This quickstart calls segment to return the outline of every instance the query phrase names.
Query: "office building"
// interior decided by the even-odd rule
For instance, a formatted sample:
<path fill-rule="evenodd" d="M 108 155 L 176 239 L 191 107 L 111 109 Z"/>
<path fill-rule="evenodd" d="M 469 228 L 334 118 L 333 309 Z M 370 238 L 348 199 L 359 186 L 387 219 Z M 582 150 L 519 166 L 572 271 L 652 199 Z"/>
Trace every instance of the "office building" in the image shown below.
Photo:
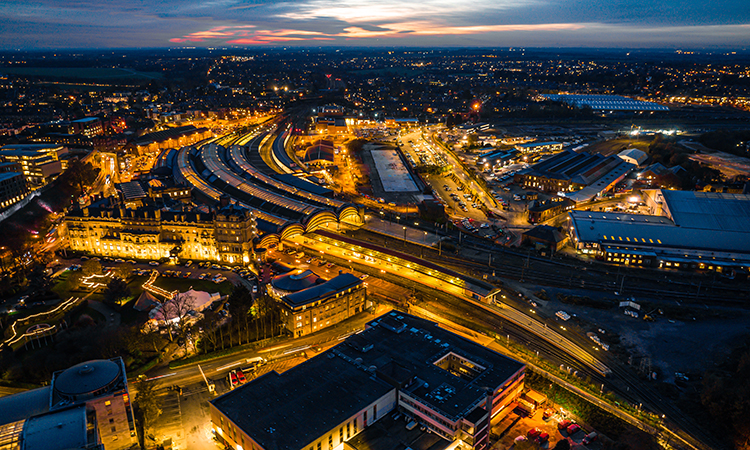
<path fill-rule="evenodd" d="M 515 145 L 515 149 L 519 151 L 524 154 L 535 153 L 552 153 L 560 151 L 563 149 L 563 144 L 559 142 L 551 141 L 546 141 L 544 142 L 535 142 Z"/>
<path fill-rule="evenodd" d="M 343 450 L 362 433 L 396 410 L 407 417 L 407 428 L 419 425 L 426 427 L 430 432 L 466 449 L 488 449 L 491 420 L 497 422 L 511 410 L 514 401 L 522 392 L 525 365 L 458 336 L 429 321 L 402 313 L 391 312 L 368 323 L 364 331 L 349 337 L 340 344 L 281 374 L 272 371 L 210 402 L 210 417 L 216 438 L 230 449 L 279 450 Z M 405 421 L 393 426 L 404 427 Z"/>
<path fill-rule="evenodd" d="M 25 177 L 21 171 L 21 165 L 17 162 L 10 162 L 6 163 L 0 163 L 0 212 L 21 201 L 29 192 Z"/>
<path fill-rule="evenodd" d="M 268 288 L 269 294 L 274 298 L 279 301 L 282 308 L 282 319 L 285 323 L 287 330 L 296 337 L 307 335 L 340 322 L 361 312 L 366 308 L 366 290 L 364 281 L 349 273 L 343 273 L 327 281 L 318 277 L 310 270 L 304 271 L 294 271 L 275 277 Z"/>
<path fill-rule="evenodd" d="M 7 162 L 16 162 L 20 164 L 22 172 L 29 186 L 40 186 L 47 183 L 49 177 L 59 174 L 63 170 L 60 158 L 67 153 L 67 149 L 61 145 L 53 144 L 15 144 L 3 146 L 0 150 L 0 160 Z"/>

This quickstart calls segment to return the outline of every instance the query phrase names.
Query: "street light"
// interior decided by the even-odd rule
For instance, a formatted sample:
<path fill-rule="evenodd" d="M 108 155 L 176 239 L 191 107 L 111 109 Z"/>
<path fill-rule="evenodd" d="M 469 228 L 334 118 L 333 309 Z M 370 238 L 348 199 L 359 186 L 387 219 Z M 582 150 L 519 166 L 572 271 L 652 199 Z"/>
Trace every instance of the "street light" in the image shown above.
<path fill-rule="evenodd" d="M 406 226 L 403 226 L 404 236 L 404 243 L 406 246 Z"/>

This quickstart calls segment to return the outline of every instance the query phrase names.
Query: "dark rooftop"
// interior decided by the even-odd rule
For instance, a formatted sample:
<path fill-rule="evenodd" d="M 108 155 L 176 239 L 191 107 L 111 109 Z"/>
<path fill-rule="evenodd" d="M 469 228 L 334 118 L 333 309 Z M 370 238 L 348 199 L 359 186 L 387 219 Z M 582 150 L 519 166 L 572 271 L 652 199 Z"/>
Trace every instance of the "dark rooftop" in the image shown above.
<path fill-rule="evenodd" d="M 418 426 L 411 430 L 406 430 L 407 421 L 403 420 L 408 416 L 401 415 L 397 420 L 392 419 L 394 414 L 391 414 L 376 422 L 346 442 L 347 445 L 355 450 L 444 450 L 452 443 L 435 433 L 423 431 Z"/>
<path fill-rule="evenodd" d="M 210 402 L 265 449 L 296 450 L 304 447 L 322 434 L 348 419 L 354 414 L 384 395 L 394 389 L 348 361 L 325 352 L 281 374 L 272 371 Z"/>
<path fill-rule="evenodd" d="M 285 296 L 281 299 L 292 308 L 307 304 L 357 286 L 363 282 L 359 278 L 349 273 L 345 273 L 335 277 L 327 282 L 313 286 Z"/>

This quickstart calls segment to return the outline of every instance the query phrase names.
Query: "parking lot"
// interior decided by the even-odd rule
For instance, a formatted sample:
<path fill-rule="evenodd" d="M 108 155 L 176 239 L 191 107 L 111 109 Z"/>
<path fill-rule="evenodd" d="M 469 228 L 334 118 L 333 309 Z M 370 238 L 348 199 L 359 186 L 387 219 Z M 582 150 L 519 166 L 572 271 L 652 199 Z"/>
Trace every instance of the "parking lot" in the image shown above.
<path fill-rule="evenodd" d="M 520 441 L 533 441 L 540 448 L 554 448 L 558 441 L 567 440 L 572 444 L 582 444 L 588 432 L 578 426 L 569 427 L 576 423 L 563 418 L 558 411 L 552 409 L 549 417 L 545 418 L 544 409 L 540 408 L 532 416 L 524 417 L 511 413 L 500 421 L 492 426 L 492 434 L 500 438 L 492 447 L 496 449 L 511 449 Z M 592 434 L 591 441 L 583 447 L 595 450 L 601 449 L 602 442 L 598 437 L 594 439 Z M 567 423 L 568 427 L 561 427 Z M 568 433 L 569 428 L 572 433 Z"/>

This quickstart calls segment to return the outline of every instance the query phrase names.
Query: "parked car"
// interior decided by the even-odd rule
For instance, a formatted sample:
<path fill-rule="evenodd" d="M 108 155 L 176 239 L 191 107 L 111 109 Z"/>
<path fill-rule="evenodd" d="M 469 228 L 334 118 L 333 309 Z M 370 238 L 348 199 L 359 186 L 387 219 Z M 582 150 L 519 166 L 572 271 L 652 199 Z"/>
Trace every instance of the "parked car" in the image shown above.
<path fill-rule="evenodd" d="M 194 263 L 192 262 L 194 261 L 190 260 L 185 263 L 185 267 L 189 267 Z"/>
<path fill-rule="evenodd" d="M 238 383 L 240 384 L 244 384 L 246 381 L 246 379 L 243 371 L 239 370 L 236 374 L 237 374 Z"/>
<path fill-rule="evenodd" d="M 368 278 L 369 276 L 368 274 L 364 274 L 359 277 L 362 280 L 364 280 Z"/>
<path fill-rule="evenodd" d="M 541 445 L 548 441 L 549 437 L 549 434 L 545 432 L 541 432 L 536 438 L 536 442 Z"/>
<path fill-rule="evenodd" d="M 543 415 L 543 420 L 547 420 L 548 419 L 554 414 L 554 410 L 550 408 L 548 408 L 544 410 Z"/>
<path fill-rule="evenodd" d="M 232 388 L 236 387 L 239 383 L 237 376 L 237 372 L 234 370 L 232 370 L 229 375 L 230 380 L 230 384 L 231 388 Z"/>
<path fill-rule="evenodd" d="M 566 430 L 572 423 L 572 421 L 571 421 L 567 419 L 560 421 L 558 424 L 558 430 L 563 431 L 561 430 Z"/>
<path fill-rule="evenodd" d="M 591 432 L 583 438 L 582 443 L 586 445 L 590 444 L 598 439 L 598 434 L 595 432 Z"/>
<path fill-rule="evenodd" d="M 150 261 L 148 264 L 148 265 L 153 266 L 159 266 L 159 263 L 155 261 Z"/>
<path fill-rule="evenodd" d="M 572 435 L 576 433 L 581 430 L 581 429 L 580 425 L 574 423 L 570 425 L 569 425 L 567 429 L 567 431 L 568 435 Z"/>
<path fill-rule="evenodd" d="M 542 432 L 539 428 L 533 428 L 527 432 L 527 437 L 531 439 L 534 439 L 538 437 Z"/>

